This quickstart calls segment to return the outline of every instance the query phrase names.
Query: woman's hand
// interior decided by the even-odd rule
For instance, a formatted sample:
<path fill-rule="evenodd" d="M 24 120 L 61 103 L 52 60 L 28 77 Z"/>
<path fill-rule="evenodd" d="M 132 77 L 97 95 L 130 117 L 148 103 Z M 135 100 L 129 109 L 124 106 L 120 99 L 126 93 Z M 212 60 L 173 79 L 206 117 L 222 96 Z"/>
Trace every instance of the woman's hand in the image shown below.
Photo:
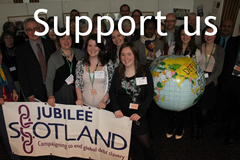
<path fill-rule="evenodd" d="M 18 95 L 16 91 L 17 90 L 13 90 L 13 94 L 12 92 L 11 96 L 14 102 L 15 100 L 15 103 L 18 99 Z"/>
<path fill-rule="evenodd" d="M 124 116 L 121 110 L 118 110 L 114 112 L 116 118 L 119 118 L 124 117 Z"/>
<path fill-rule="evenodd" d="M 4 99 L 2 98 L 0 98 L 0 105 L 3 105 L 4 103 Z"/>
<path fill-rule="evenodd" d="M 55 97 L 53 96 L 49 96 L 48 99 L 48 103 L 50 106 L 55 107 Z"/>
<path fill-rule="evenodd" d="M 102 109 L 106 108 L 106 102 L 107 101 L 103 100 L 99 103 L 98 108 L 98 109 Z"/>
<path fill-rule="evenodd" d="M 75 103 L 77 104 L 75 105 L 79 105 L 83 106 L 83 102 L 82 99 L 78 99 Z"/>
<path fill-rule="evenodd" d="M 29 102 L 37 102 L 37 100 L 35 100 L 35 96 L 33 95 L 31 96 L 29 96 L 28 99 Z"/>
<path fill-rule="evenodd" d="M 131 115 L 130 120 L 137 121 L 141 118 L 138 114 L 135 113 Z"/>

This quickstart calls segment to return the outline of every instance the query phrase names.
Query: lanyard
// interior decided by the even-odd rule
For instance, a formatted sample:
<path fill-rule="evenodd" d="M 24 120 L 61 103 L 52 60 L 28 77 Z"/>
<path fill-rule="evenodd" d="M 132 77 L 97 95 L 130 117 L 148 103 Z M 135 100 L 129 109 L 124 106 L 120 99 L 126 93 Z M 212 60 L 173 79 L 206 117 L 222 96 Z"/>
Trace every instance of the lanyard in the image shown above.
<path fill-rule="evenodd" d="M 125 74 L 125 89 L 127 94 L 131 97 L 133 102 L 135 103 L 135 91 L 136 77 L 136 73 L 134 77 L 133 90 L 133 96 L 130 96 L 132 95 L 128 92 L 127 87 L 126 75 L 126 71 Z"/>
<path fill-rule="evenodd" d="M 67 62 L 70 69 L 70 75 L 72 74 L 73 62 L 73 58 L 70 65 L 69 59 L 68 61 L 66 54 L 65 56 L 65 54 L 62 50 L 61 48 L 62 55 L 63 54 L 65 57 Z M 71 51 L 71 54 L 70 54 L 72 58 L 72 49 Z"/>
<path fill-rule="evenodd" d="M 97 69 L 99 63 L 99 59 L 95 68 L 95 70 L 93 74 L 93 79 L 91 79 L 90 70 L 89 64 L 88 67 L 89 78 L 92 85 L 92 89 L 93 87 L 93 85 L 95 76 L 95 72 Z"/>
<path fill-rule="evenodd" d="M 213 51 L 215 47 L 215 44 L 214 44 L 210 55 L 208 61 L 207 58 L 206 46 L 206 42 L 205 45 L 205 70 L 206 70 L 210 61 Z"/>

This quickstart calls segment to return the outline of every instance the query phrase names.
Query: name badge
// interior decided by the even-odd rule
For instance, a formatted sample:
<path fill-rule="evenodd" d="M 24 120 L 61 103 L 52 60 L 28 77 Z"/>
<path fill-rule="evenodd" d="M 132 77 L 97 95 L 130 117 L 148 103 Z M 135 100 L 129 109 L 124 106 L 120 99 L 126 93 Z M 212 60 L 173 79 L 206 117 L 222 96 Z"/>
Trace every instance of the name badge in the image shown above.
<path fill-rule="evenodd" d="M 209 77 L 208 73 L 206 73 L 204 74 L 205 78 L 208 78 Z"/>
<path fill-rule="evenodd" d="M 155 54 L 157 58 L 158 57 L 162 55 L 160 48 Z"/>
<path fill-rule="evenodd" d="M 90 89 L 89 92 L 90 95 L 97 95 L 97 93 L 96 89 Z"/>
<path fill-rule="evenodd" d="M 95 78 L 103 79 L 104 77 L 104 71 L 95 71 Z"/>
<path fill-rule="evenodd" d="M 138 110 L 138 108 L 139 104 L 134 103 L 130 103 L 129 106 L 130 109 Z"/>
<path fill-rule="evenodd" d="M 71 74 L 65 81 L 68 85 L 72 84 L 74 81 L 74 76 Z"/>
<path fill-rule="evenodd" d="M 16 67 L 14 66 L 12 67 L 9 68 L 9 69 L 11 72 L 16 70 Z"/>
<path fill-rule="evenodd" d="M 239 72 L 240 72 L 240 66 L 235 65 L 234 67 L 234 71 L 235 70 Z"/>
<path fill-rule="evenodd" d="M 142 85 L 147 85 L 147 77 L 138 77 L 140 78 L 136 78 L 136 84 L 137 86 Z"/>

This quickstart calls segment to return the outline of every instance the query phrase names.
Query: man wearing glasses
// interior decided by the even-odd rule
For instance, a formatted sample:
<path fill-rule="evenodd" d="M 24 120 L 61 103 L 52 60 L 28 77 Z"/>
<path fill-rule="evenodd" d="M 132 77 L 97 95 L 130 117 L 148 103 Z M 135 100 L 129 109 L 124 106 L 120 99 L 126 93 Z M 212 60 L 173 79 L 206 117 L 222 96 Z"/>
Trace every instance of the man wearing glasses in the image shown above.
<path fill-rule="evenodd" d="M 55 52 L 56 49 L 53 41 L 47 39 L 43 39 L 39 36 L 35 35 L 35 31 L 39 31 L 40 27 L 38 23 L 33 18 L 29 18 L 24 21 L 25 34 L 28 36 L 28 41 L 25 42 L 16 49 L 16 54 L 17 68 L 20 85 L 26 98 L 30 102 L 38 101 L 39 100 L 45 102 L 47 101 L 47 95 L 45 85 L 45 81 L 47 69 L 47 62 L 49 58 L 51 53 Z"/>
<path fill-rule="evenodd" d="M 175 15 L 172 13 L 170 13 L 166 15 L 165 26 L 166 26 L 167 34 L 166 43 L 167 41 L 169 48 L 170 46 L 175 44 L 175 36 L 176 38 L 175 34 L 177 33 L 176 27 L 175 29 L 176 21 L 177 21 Z"/>

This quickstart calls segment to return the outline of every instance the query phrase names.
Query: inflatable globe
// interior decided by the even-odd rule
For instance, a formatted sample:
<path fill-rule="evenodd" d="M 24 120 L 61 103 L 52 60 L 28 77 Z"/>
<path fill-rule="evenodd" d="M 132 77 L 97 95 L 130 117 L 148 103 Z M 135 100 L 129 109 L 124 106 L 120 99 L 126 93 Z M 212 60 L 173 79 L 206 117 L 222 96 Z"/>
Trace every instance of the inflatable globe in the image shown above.
<path fill-rule="evenodd" d="M 204 91 L 205 85 L 205 80 L 204 73 L 201 66 L 194 60 L 190 57 L 184 56 L 170 55 L 172 56 L 161 56 L 154 60 L 150 67 L 151 72 L 153 77 L 154 89 L 154 100 L 160 108 L 173 111 L 181 111 L 186 109 L 194 105 L 201 97 Z"/>

